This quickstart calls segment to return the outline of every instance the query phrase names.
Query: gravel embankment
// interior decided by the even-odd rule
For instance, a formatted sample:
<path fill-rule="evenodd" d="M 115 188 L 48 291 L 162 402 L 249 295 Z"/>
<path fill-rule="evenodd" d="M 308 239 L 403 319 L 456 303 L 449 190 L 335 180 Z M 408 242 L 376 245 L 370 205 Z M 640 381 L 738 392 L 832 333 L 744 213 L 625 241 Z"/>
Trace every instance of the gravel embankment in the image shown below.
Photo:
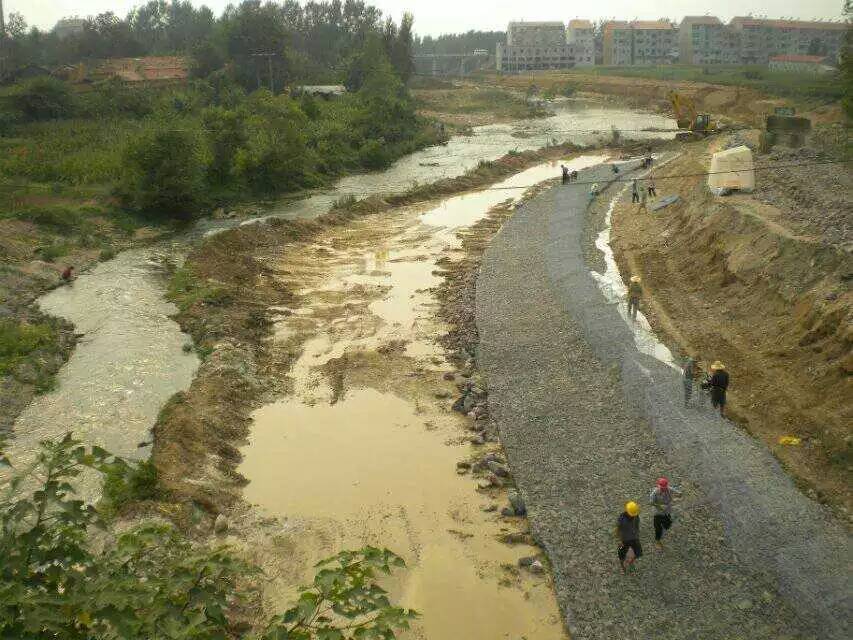
<path fill-rule="evenodd" d="M 567 185 L 548 191 L 518 211 L 488 248 L 477 285 L 478 361 L 488 381 L 491 415 L 498 427 L 518 486 L 527 501 L 533 530 L 552 560 L 558 598 L 574 638 L 843 638 L 850 621 L 850 538 L 821 508 L 800 493 L 769 453 L 729 422 L 681 406 L 678 374 L 636 350 L 628 327 L 601 296 L 584 263 L 582 248 L 588 187 Z M 645 555 L 626 577 L 618 569 L 612 528 L 625 500 L 634 499 L 645 505 L 652 482 L 664 474 L 685 491 L 664 551 L 655 550 L 649 508 L 640 516 Z M 602 168 L 582 173 L 581 181 L 606 179 L 607 171 Z"/>

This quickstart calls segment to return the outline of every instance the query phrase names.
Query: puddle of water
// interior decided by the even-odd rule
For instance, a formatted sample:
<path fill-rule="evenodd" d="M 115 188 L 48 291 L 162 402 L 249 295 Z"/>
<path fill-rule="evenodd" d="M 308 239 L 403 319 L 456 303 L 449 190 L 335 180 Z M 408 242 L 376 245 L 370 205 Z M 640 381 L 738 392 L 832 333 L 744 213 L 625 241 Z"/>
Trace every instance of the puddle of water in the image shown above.
<path fill-rule="evenodd" d="M 308 579 L 312 563 L 343 548 L 370 544 L 386 546 L 403 555 L 409 566 L 386 586 L 400 602 L 423 613 L 409 637 L 437 640 L 512 638 L 561 639 L 565 637 L 549 579 L 516 571 L 517 560 L 536 551 L 524 546 L 508 547 L 495 538 L 502 531 L 517 531 L 516 526 L 480 510 L 492 499 L 477 494 L 471 477 L 455 475 L 455 463 L 471 454 L 470 445 L 460 444 L 466 420 L 449 410 L 450 400 L 433 396 L 442 387 L 452 394 L 456 389 L 433 373 L 424 380 L 409 373 L 446 367 L 442 351 L 435 341 L 444 329 L 435 316 L 436 261 L 455 245 L 455 231 L 482 219 L 495 204 L 520 198 L 528 186 L 559 176 L 559 163 L 545 163 L 502 182 L 506 189 L 451 198 L 427 212 L 412 208 L 355 221 L 345 232 L 346 250 L 329 257 L 321 270 L 303 255 L 288 255 L 283 266 L 297 282 L 305 278 L 302 308 L 314 310 L 282 319 L 282 336 L 303 335 L 303 352 L 291 371 L 295 393 L 255 412 L 252 431 L 239 472 L 250 481 L 244 491 L 248 501 L 295 524 L 287 547 L 290 567 L 279 583 L 287 585 Z M 342 356 L 346 363 L 343 395 L 332 393 L 333 380 L 318 368 Z M 586 156 L 569 163 L 578 169 L 605 161 L 603 156 Z M 339 315 L 317 313 L 329 296 L 335 295 Z M 391 355 L 376 349 L 397 339 L 407 346 Z M 274 598 L 285 600 L 293 593 L 275 593 Z"/>
<path fill-rule="evenodd" d="M 612 214 L 616 205 L 631 186 L 627 183 L 611 200 L 605 216 L 604 227 L 595 240 L 595 246 L 602 252 L 605 263 L 605 273 L 590 272 L 608 302 L 617 306 L 620 315 L 632 331 L 635 344 L 640 352 L 647 354 L 674 368 L 679 368 L 671 351 L 657 339 L 646 316 L 639 310 L 636 319 L 630 319 L 627 307 L 627 295 L 628 289 L 619 271 L 610 243 L 612 228 Z M 658 167 L 663 166 L 673 158 L 657 163 Z"/>
<path fill-rule="evenodd" d="M 303 522 L 302 536 L 311 536 L 315 528 L 340 546 L 319 550 L 313 543 L 297 551 L 307 567 L 337 548 L 356 547 L 369 543 L 387 546 L 403 556 L 409 566 L 387 587 L 396 599 L 424 614 L 409 636 L 431 640 L 512 638 L 525 637 L 547 640 L 564 638 L 550 587 L 545 578 L 519 577 L 501 567 L 503 563 L 515 568 L 518 558 L 535 550 L 522 546 L 511 548 L 494 539 L 500 529 L 479 510 L 488 501 L 477 498 L 470 478 L 457 476 L 452 471 L 461 453 L 457 447 L 446 446 L 445 441 L 458 435 L 459 426 L 453 417 L 419 409 L 393 394 L 358 388 L 337 404 L 305 405 L 300 399 L 292 399 L 259 409 L 241 472 L 252 478 L 244 493 L 249 501 L 267 506 L 273 514 Z M 432 430 L 424 428 L 425 417 L 430 422 Z"/>
<path fill-rule="evenodd" d="M 521 198 L 528 187 L 560 176 L 560 165 L 564 164 L 571 170 L 580 170 L 604 162 L 608 156 L 583 156 L 564 162 L 557 161 L 541 164 L 516 174 L 486 190 L 461 195 L 444 200 L 439 206 L 422 215 L 421 220 L 426 224 L 453 230 L 472 225 L 478 221 L 493 207 L 508 200 L 517 201 Z"/>

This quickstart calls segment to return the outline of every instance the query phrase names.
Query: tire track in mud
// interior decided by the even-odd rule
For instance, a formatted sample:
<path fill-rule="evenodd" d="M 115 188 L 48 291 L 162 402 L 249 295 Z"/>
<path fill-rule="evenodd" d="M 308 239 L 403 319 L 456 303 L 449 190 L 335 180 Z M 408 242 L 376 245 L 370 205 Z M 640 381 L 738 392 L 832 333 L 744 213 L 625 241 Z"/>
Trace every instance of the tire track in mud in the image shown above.
<path fill-rule="evenodd" d="M 487 251 L 477 287 L 477 324 L 481 335 L 478 357 L 490 387 L 490 413 L 496 422 L 519 487 L 527 499 L 532 527 L 552 561 L 558 598 L 574 638 L 720 638 L 844 637 L 849 621 L 849 538 L 831 522 L 821 508 L 800 494 L 772 457 L 727 421 L 684 412 L 676 402 L 680 392 L 677 374 L 661 363 L 636 351 L 631 331 L 601 295 L 582 256 L 582 236 L 589 196 L 580 187 L 564 186 L 541 195 L 511 218 Z M 668 474 L 685 493 L 666 551 L 652 547 L 648 516 L 643 516 L 642 537 L 647 549 L 636 570 L 623 577 L 618 570 L 611 530 L 623 503 L 630 498 L 645 503 L 653 479 Z M 586 172 L 585 181 L 606 179 L 604 168 Z"/>

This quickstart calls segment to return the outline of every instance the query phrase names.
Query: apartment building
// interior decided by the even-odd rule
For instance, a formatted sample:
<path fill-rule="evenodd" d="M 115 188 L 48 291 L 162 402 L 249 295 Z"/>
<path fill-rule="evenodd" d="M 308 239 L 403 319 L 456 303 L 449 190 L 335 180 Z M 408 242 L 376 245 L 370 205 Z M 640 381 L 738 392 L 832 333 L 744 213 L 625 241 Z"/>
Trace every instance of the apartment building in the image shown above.
<path fill-rule="evenodd" d="M 611 66 L 634 65 L 652 65 L 671 64 L 678 56 L 678 41 L 677 30 L 673 24 L 667 21 L 636 21 L 630 22 L 612 21 L 605 24 L 603 28 L 603 60 L 605 65 Z"/>
<path fill-rule="evenodd" d="M 576 62 L 577 66 L 589 66 L 595 64 L 595 47 L 594 28 L 592 23 L 587 20 L 574 19 L 569 21 L 567 32 L 567 42 L 572 49 Z"/>
<path fill-rule="evenodd" d="M 825 56 L 834 62 L 838 60 L 842 51 L 847 24 L 841 22 L 804 21 L 761 19 L 749 17 L 736 17 L 731 20 L 729 27 L 739 37 L 739 62 L 745 64 L 767 64 L 772 57 L 784 55 L 816 55 Z"/>
<path fill-rule="evenodd" d="M 716 64 L 736 64 L 740 62 L 740 38 L 737 32 L 723 24 L 718 18 L 710 16 L 686 16 L 681 22 L 678 30 L 679 46 L 679 61 L 683 64 L 707 65 Z"/>
<path fill-rule="evenodd" d="M 510 22 L 508 26 L 506 44 L 498 43 L 496 50 L 496 66 L 499 71 L 516 72 L 536 70 L 567 69 L 575 65 L 574 49 L 568 44 L 565 25 L 561 22 Z"/>

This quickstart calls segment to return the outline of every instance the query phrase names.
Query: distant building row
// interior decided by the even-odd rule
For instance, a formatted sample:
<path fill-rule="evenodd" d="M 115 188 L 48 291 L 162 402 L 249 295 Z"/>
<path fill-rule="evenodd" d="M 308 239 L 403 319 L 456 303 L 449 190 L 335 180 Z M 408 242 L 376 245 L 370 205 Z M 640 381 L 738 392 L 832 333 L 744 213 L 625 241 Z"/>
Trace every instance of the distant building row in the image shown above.
<path fill-rule="evenodd" d="M 668 21 L 611 21 L 604 24 L 600 33 L 601 63 L 610 66 L 633 65 L 658 65 L 678 62 L 699 65 L 728 64 L 767 64 L 773 59 L 795 56 L 804 64 L 805 56 L 820 57 L 833 62 L 837 61 L 842 50 L 847 23 L 837 22 L 772 20 L 737 16 L 727 26 L 714 16 L 687 16 L 678 26 Z M 506 44 L 499 43 L 496 52 L 497 69 L 512 72 L 566 68 L 596 63 L 596 33 L 592 24 L 585 20 L 571 20 L 567 27 L 561 22 L 511 22 L 508 27 Z"/>
<path fill-rule="evenodd" d="M 546 69 L 562 69 L 576 66 L 591 65 L 595 63 L 595 47 L 594 28 L 591 22 L 584 20 L 571 20 L 568 28 L 561 22 L 511 22 L 508 27 L 506 44 L 498 42 L 496 52 L 496 64 L 498 70 L 513 72 Z"/>

